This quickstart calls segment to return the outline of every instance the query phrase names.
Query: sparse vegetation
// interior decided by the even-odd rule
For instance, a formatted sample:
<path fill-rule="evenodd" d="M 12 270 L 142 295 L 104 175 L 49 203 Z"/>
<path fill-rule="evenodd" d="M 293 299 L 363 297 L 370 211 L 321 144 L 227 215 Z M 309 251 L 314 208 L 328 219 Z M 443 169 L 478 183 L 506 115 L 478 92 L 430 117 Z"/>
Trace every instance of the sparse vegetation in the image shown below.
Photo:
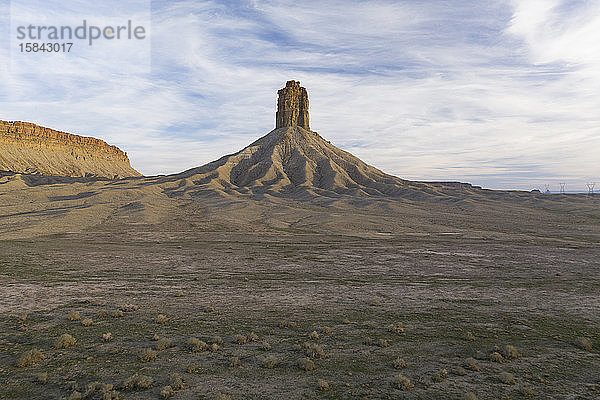
<path fill-rule="evenodd" d="M 401 374 L 399 374 L 394 377 L 393 384 L 395 388 L 406 391 L 406 390 L 410 390 L 415 387 L 414 386 L 410 379 Z"/>
<path fill-rule="evenodd" d="M 433 379 L 434 382 L 439 382 L 437 383 L 444 381 L 448 376 L 448 372 L 446 369 L 442 369 L 442 370 L 434 374 L 432 379 Z"/>
<path fill-rule="evenodd" d="M 265 368 L 272 369 L 276 367 L 278 365 L 279 361 L 277 357 L 273 355 L 266 356 L 263 362 L 263 365 Z"/>
<path fill-rule="evenodd" d="M 504 357 L 499 353 L 497 352 L 493 352 L 490 356 L 491 361 L 501 363 L 505 361 Z"/>
<path fill-rule="evenodd" d="M 239 358 L 237 357 L 232 357 L 230 361 L 230 362 L 229 366 L 233 368 L 241 368 L 242 366 L 242 364 Z"/>
<path fill-rule="evenodd" d="M 124 317 L 124 312 L 121 310 L 114 310 L 111 315 L 112 315 L 113 318 L 119 318 Z"/>
<path fill-rule="evenodd" d="M 580 348 L 589 352 L 593 351 L 593 347 L 592 343 L 589 338 L 585 337 L 577 337 L 575 341 L 575 345 Z"/>
<path fill-rule="evenodd" d="M 166 386 L 162 388 L 161 393 L 161 397 L 164 398 L 169 398 L 175 395 L 175 393 L 174 389 L 170 386 Z"/>
<path fill-rule="evenodd" d="M 81 320 L 81 325 L 85 327 L 93 326 L 94 322 L 92 319 L 89 318 L 85 318 Z"/>
<path fill-rule="evenodd" d="M 405 330 L 402 323 L 401 322 L 397 322 L 397 323 L 390 324 L 388 327 L 388 331 L 399 335 L 405 335 Z"/>
<path fill-rule="evenodd" d="M 302 358 L 298 361 L 298 365 L 301 370 L 307 371 L 311 371 L 315 369 L 316 367 L 315 363 L 309 358 Z"/>
<path fill-rule="evenodd" d="M 174 391 L 178 391 L 183 389 L 185 385 L 184 386 L 184 381 L 180 374 L 175 373 L 170 376 L 170 385 Z"/>
<path fill-rule="evenodd" d="M 169 322 L 169 318 L 162 314 L 160 314 L 155 318 L 155 322 L 159 324 L 166 324 Z"/>
<path fill-rule="evenodd" d="M 205 351 L 208 349 L 208 345 L 203 341 L 197 338 L 190 338 L 188 341 L 188 345 L 191 351 L 194 352 L 200 352 Z"/>
<path fill-rule="evenodd" d="M 69 334 L 65 333 L 58 338 L 55 343 L 54 346 L 55 349 L 65 349 L 75 345 L 76 343 L 76 339 L 72 336 Z"/>
<path fill-rule="evenodd" d="M 48 382 L 48 373 L 44 372 L 37 375 L 37 381 L 44 384 Z"/>
<path fill-rule="evenodd" d="M 143 350 L 140 355 L 140 361 L 144 363 L 151 362 L 155 361 L 157 358 L 157 353 L 153 350 L 148 348 Z"/>
<path fill-rule="evenodd" d="M 327 391 L 330 389 L 330 385 L 329 384 L 326 380 L 320 379 L 319 379 L 317 383 L 317 386 L 319 390 L 323 391 Z"/>
<path fill-rule="evenodd" d="M 520 358 L 522 356 L 520 352 L 517 350 L 515 346 L 511 345 L 506 345 L 503 349 L 502 354 L 504 358 L 508 360 Z"/>
<path fill-rule="evenodd" d="M 308 343 L 308 342 L 304 344 L 304 346 L 305 352 L 308 357 L 321 359 L 326 358 L 326 354 L 322 347 L 319 345 L 315 343 Z"/>
<path fill-rule="evenodd" d="M 266 351 L 270 351 L 272 348 L 272 346 L 267 341 L 263 341 L 262 340 L 261 345 L 262 350 Z"/>
<path fill-rule="evenodd" d="M 399 369 L 403 369 L 407 367 L 407 365 L 404 359 L 400 357 L 397 357 L 393 362 L 393 364 L 394 368 Z"/>
<path fill-rule="evenodd" d="M 125 380 L 121 386 L 123 390 L 146 390 L 151 388 L 153 384 L 153 380 L 151 377 L 143 375 L 137 373 Z"/>
<path fill-rule="evenodd" d="M 107 332 L 102 335 L 102 339 L 104 342 L 108 342 L 112 340 L 113 338 L 112 334 L 111 332 Z"/>
<path fill-rule="evenodd" d="M 233 338 L 233 342 L 240 345 L 247 344 L 248 342 L 248 337 L 240 334 L 236 334 Z"/>
<path fill-rule="evenodd" d="M 502 372 L 501 372 L 499 376 L 499 380 L 503 383 L 508 385 L 512 385 L 516 384 L 516 381 L 513 374 L 504 371 Z"/>
<path fill-rule="evenodd" d="M 472 371 L 480 371 L 480 367 L 478 361 L 475 359 L 471 357 L 470 357 L 465 360 L 464 367 Z"/>
<path fill-rule="evenodd" d="M 80 321 L 81 319 L 80 313 L 77 310 L 76 312 L 72 312 L 68 317 L 70 321 Z"/>
<path fill-rule="evenodd" d="M 156 350 L 161 351 L 162 351 L 169 348 L 173 346 L 172 340 L 166 338 L 162 338 L 157 341 L 155 346 Z"/>
<path fill-rule="evenodd" d="M 42 351 L 35 348 L 28 351 L 21 356 L 18 360 L 16 364 L 19 367 L 30 367 L 36 365 L 46 358 Z"/>
<path fill-rule="evenodd" d="M 313 340 L 317 340 L 319 339 L 319 335 L 316 331 L 312 331 L 309 336 L 310 339 Z"/>

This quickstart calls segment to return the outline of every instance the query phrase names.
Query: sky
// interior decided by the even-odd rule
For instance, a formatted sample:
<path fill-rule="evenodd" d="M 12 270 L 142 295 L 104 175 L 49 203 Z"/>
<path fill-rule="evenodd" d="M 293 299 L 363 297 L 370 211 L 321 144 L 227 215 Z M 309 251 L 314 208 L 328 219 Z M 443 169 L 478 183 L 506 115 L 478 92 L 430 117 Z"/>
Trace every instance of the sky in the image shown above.
<path fill-rule="evenodd" d="M 403 1 L 309 0 L 298 2 L 263 0 L 233 1 L 128 1 L 105 0 L 96 4 L 80 0 L 0 0 L 0 87 L 0 120 L 30 121 L 62 131 L 100 138 L 127 151 L 134 168 L 147 175 L 176 173 L 234 153 L 275 128 L 276 91 L 295 78 L 309 91 L 311 128 L 336 145 L 388 173 L 410 180 L 469 182 L 486 188 L 532 190 L 546 185 L 556 192 L 563 181 L 569 191 L 585 190 L 587 182 L 600 182 L 600 3 L 596 0 L 409 0 Z M 15 40 L 17 23 L 57 24 L 58 19 L 76 25 L 83 19 L 100 24 L 129 19 L 142 23 L 148 32 L 145 41 L 99 41 L 91 47 L 80 46 L 71 54 L 20 54 Z"/>

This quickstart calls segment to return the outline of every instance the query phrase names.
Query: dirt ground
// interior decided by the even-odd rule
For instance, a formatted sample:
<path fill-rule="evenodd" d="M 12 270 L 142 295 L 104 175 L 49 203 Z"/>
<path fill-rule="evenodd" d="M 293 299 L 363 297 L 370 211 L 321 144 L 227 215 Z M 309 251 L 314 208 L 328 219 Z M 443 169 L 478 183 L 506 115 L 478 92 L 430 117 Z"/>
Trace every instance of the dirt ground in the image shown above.
<path fill-rule="evenodd" d="M 359 234 L 304 233 L 290 230 L 233 233 L 227 229 L 184 231 L 139 228 L 133 230 L 99 229 L 32 238 L 0 241 L 0 399 L 116 398 L 125 399 L 361 399 L 600 399 L 600 248 L 596 237 L 577 235 L 575 226 L 566 234 L 496 234 L 469 233 L 468 229 L 445 232 L 418 231 Z M 19 368 L 18 361 L 31 349 L 39 349 L 44 357 Z M 77 340 L 71 347 L 55 349 L 58 338 L 67 333 Z M 596 218 L 581 228 L 597 231 Z"/>

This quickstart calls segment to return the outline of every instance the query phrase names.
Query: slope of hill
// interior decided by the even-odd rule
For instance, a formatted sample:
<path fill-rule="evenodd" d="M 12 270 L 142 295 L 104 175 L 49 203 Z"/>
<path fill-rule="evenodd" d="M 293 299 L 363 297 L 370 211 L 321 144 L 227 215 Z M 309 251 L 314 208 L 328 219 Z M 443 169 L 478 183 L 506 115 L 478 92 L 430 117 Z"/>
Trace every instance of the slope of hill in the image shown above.
<path fill-rule="evenodd" d="M 70 134 L 35 125 L 27 122 L 12 122 L 0 121 L 0 171 L 7 171 L 19 173 L 57 176 L 80 177 L 91 176 L 108 178 L 112 179 L 125 177 L 140 176 L 140 174 L 131 167 L 127 154 L 118 148 L 98 139 Z"/>

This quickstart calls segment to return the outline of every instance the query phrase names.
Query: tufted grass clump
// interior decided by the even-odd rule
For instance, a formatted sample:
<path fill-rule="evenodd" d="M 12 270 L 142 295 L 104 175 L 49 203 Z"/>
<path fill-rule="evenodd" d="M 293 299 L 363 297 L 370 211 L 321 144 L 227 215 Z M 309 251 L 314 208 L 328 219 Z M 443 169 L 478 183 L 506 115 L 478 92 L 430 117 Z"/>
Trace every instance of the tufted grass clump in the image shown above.
<path fill-rule="evenodd" d="M 137 373 L 132 376 L 126 379 L 121 386 L 123 390 L 146 390 L 152 388 L 153 383 L 153 379 L 151 377 L 143 375 Z"/>
<path fill-rule="evenodd" d="M 497 352 L 493 352 L 490 356 L 491 361 L 501 363 L 505 361 L 504 357 L 499 353 Z"/>
<path fill-rule="evenodd" d="M 446 369 L 442 369 L 442 370 L 434 374 L 432 380 L 433 378 L 433 381 L 438 383 L 444 381 L 448 376 L 448 372 Z"/>
<path fill-rule="evenodd" d="M 320 337 L 318 333 L 319 332 L 313 331 L 309 334 L 309 338 L 312 340 L 318 340 Z"/>
<path fill-rule="evenodd" d="M 322 359 L 326 358 L 326 354 L 322 347 L 315 343 L 308 343 L 308 342 L 304 344 L 304 346 L 305 352 L 307 356 L 311 358 Z"/>
<path fill-rule="evenodd" d="M 329 384 L 326 380 L 320 379 L 319 379 L 317 383 L 317 386 L 319 390 L 323 391 L 327 391 L 330 389 L 330 385 Z"/>
<path fill-rule="evenodd" d="M 575 339 L 575 345 L 580 348 L 589 352 L 593 351 L 593 347 L 592 343 L 589 338 L 585 337 L 579 337 Z"/>
<path fill-rule="evenodd" d="M 393 362 L 393 367 L 396 369 L 403 369 L 407 367 L 407 364 L 403 358 L 399 357 L 397 357 Z"/>
<path fill-rule="evenodd" d="M 393 386 L 396 388 L 405 391 L 410 390 L 415 387 L 414 386 L 410 379 L 401 374 L 399 374 L 394 377 L 393 382 Z"/>
<path fill-rule="evenodd" d="M 401 322 L 397 322 L 397 323 L 390 324 L 387 329 L 388 329 L 389 332 L 394 333 L 400 335 L 405 335 L 405 330 L 402 323 Z"/>
<path fill-rule="evenodd" d="M 153 350 L 149 348 L 147 348 L 142 351 L 140 355 L 140 361 L 144 363 L 151 362 L 155 361 L 157 358 L 157 353 Z"/>
<path fill-rule="evenodd" d="M 476 394 L 472 392 L 466 392 L 464 396 L 464 400 L 479 400 Z"/>
<path fill-rule="evenodd" d="M 203 341 L 197 338 L 190 338 L 188 341 L 188 345 L 191 351 L 194 352 L 202 352 L 207 350 L 208 349 L 208 345 Z"/>
<path fill-rule="evenodd" d="M 113 338 L 112 334 L 111 332 L 107 332 L 103 334 L 102 335 L 102 341 L 104 342 L 108 342 L 112 340 Z"/>
<path fill-rule="evenodd" d="M 279 362 L 278 358 L 273 355 L 268 355 L 263 361 L 263 366 L 268 369 L 272 369 L 276 367 L 277 366 Z"/>
<path fill-rule="evenodd" d="M 98 312 L 98 319 L 104 319 L 108 318 L 109 315 L 107 311 L 103 309 Z"/>
<path fill-rule="evenodd" d="M 241 345 L 248 343 L 248 337 L 240 334 L 236 334 L 233 338 L 233 342 L 238 344 Z"/>
<path fill-rule="evenodd" d="M 160 314 L 155 318 L 155 322 L 159 324 L 166 324 L 169 322 L 169 318 L 162 314 Z"/>
<path fill-rule="evenodd" d="M 119 393 L 115 390 L 113 384 L 106 384 L 98 382 L 94 382 L 89 384 L 86 391 L 82 396 L 83 399 L 94 399 L 99 398 L 105 400 L 119 400 Z"/>
<path fill-rule="evenodd" d="M 163 387 L 160 393 L 161 394 L 161 398 L 169 398 L 174 396 L 175 394 L 175 393 L 174 389 L 170 386 L 166 386 L 164 387 Z"/>
<path fill-rule="evenodd" d="M 37 381 L 44 384 L 48 382 L 48 373 L 46 372 L 44 372 L 37 375 Z"/>
<path fill-rule="evenodd" d="M 266 351 L 270 351 L 272 348 L 271 344 L 265 340 L 264 339 L 261 343 L 261 346 L 262 350 Z"/>
<path fill-rule="evenodd" d="M 224 341 L 221 336 L 216 336 L 211 339 L 211 343 L 219 345 L 221 345 L 225 342 Z"/>
<path fill-rule="evenodd" d="M 89 318 L 85 318 L 81 320 L 81 325 L 85 327 L 93 326 L 94 322 L 92 319 Z"/>
<path fill-rule="evenodd" d="M 475 359 L 471 357 L 470 357 L 465 360 L 464 365 L 465 368 L 472 371 L 480 371 L 480 367 L 478 361 Z"/>
<path fill-rule="evenodd" d="M 124 317 L 124 312 L 121 310 L 114 310 L 111 314 L 112 317 L 115 318 L 119 318 Z"/>
<path fill-rule="evenodd" d="M 58 338 L 55 343 L 54 346 L 55 349 L 65 349 L 74 346 L 76 343 L 76 339 L 72 336 L 69 334 L 65 333 Z"/>
<path fill-rule="evenodd" d="M 25 353 L 18 359 L 16 363 L 17 367 L 30 367 L 36 365 L 46 358 L 42 351 L 35 348 L 30 350 Z"/>
<path fill-rule="evenodd" d="M 307 371 L 311 371 L 316 369 L 316 366 L 314 362 L 309 358 L 301 358 L 298 362 L 298 367 L 302 370 Z"/>
<path fill-rule="evenodd" d="M 183 389 L 185 385 L 183 379 L 180 374 L 176 373 L 175 373 L 170 376 L 170 385 L 174 391 L 178 391 Z"/>
<path fill-rule="evenodd" d="M 235 357 L 235 356 L 231 358 L 229 366 L 232 368 L 242 368 L 243 366 L 241 360 L 239 359 L 239 357 Z"/>
<path fill-rule="evenodd" d="M 70 321 L 79 321 L 81 320 L 81 316 L 79 312 L 78 311 L 74 311 L 76 312 L 70 313 L 68 317 Z"/>
<path fill-rule="evenodd" d="M 167 349 L 173 346 L 173 344 L 172 340 L 165 338 L 161 338 L 156 342 L 155 347 L 157 351 L 162 351 Z"/>
<path fill-rule="evenodd" d="M 516 381 L 513 375 L 513 374 L 506 372 L 501 372 L 499 376 L 499 378 L 500 382 L 501 382 L 508 385 L 512 385 L 516 384 Z"/>
<path fill-rule="evenodd" d="M 507 345 L 503 348 L 502 355 L 507 360 L 520 358 L 522 356 L 520 352 L 517 350 L 515 346 L 511 345 Z"/>

